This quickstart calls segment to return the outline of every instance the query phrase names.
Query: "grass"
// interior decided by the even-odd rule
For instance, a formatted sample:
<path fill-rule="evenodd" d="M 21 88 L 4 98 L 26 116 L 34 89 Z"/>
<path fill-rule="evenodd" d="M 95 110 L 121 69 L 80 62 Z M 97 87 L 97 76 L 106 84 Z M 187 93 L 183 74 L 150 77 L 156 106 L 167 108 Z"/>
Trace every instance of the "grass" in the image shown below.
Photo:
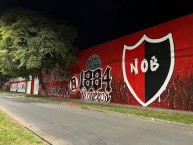
<path fill-rule="evenodd" d="M 37 100 L 41 100 L 54 103 L 73 104 L 77 105 L 84 109 L 94 109 L 105 110 L 122 113 L 126 114 L 130 114 L 140 116 L 146 117 L 163 120 L 168 121 L 193 125 L 193 113 L 187 111 L 187 112 L 178 111 L 163 109 L 155 109 L 151 108 L 137 107 L 126 105 L 119 105 L 103 103 L 93 102 L 84 101 L 72 99 L 63 98 L 51 97 L 43 97 L 39 95 L 35 96 L 36 95 L 32 95 L 22 94 L 20 93 L 19 95 L 31 99 Z M 18 96 L 18 94 L 19 93 L 11 93 L 7 92 L 6 95 Z"/>
<path fill-rule="evenodd" d="M 4 113 L 0 111 L 0 145 L 47 145 L 47 143 L 42 140 L 35 135 L 31 132 L 15 122 L 10 118 L 4 114 Z"/>
<path fill-rule="evenodd" d="M 163 120 L 175 122 L 189 124 L 193 125 L 193 114 L 180 113 L 174 112 L 176 111 L 159 110 L 151 109 L 137 108 L 133 108 L 126 106 L 113 105 L 101 104 L 83 103 L 70 102 L 73 104 L 75 104 L 81 106 L 83 108 L 88 109 L 92 109 L 92 108 L 96 109 L 105 110 L 122 113 L 146 117 Z"/>
<path fill-rule="evenodd" d="M 164 111 L 145 109 L 130 108 L 126 107 L 114 106 L 104 106 L 96 105 L 92 107 L 99 109 L 99 108 L 103 110 L 107 110 L 117 112 L 128 114 L 130 114 L 140 116 L 153 118 L 158 119 L 169 121 L 176 122 L 180 123 L 191 124 L 193 125 L 193 115 L 189 114 L 179 113 Z"/>

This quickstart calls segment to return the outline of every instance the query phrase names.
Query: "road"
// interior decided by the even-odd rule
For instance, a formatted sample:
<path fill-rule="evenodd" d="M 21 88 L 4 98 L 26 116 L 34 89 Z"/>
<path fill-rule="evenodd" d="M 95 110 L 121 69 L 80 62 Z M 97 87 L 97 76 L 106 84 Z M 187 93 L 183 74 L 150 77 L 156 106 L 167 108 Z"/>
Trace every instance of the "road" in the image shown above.
<path fill-rule="evenodd" d="M 42 131 L 37 134 L 46 139 L 50 139 L 53 144 L 66 145 L 193 145 L 193 126 L 174 124 L 169 123 L 160 121 L 155 121 L 151 119 L 147 119 L 128 115 L 122 115 L 118 113 L 112 113 L 104 111 L 89 110 L 68 106 L 67 105 L 50 103 L 42 101 L 34 100 L 30 100 L 25 98 L 19 97 L 15 97 L 0 95 L 0 108 L 2 109 L 15 119 L 19 118 L 22 123 L 29 128 L 31 128 L 35 132 Z M 52 141 L 52 137 L 53 137 L 60 142 L 54 143 Z"/>

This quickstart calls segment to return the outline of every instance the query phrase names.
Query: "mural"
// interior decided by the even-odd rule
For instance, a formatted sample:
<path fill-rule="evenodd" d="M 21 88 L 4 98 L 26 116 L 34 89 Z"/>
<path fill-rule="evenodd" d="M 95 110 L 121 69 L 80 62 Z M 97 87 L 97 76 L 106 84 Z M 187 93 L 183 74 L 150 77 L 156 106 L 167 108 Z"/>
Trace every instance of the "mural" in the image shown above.
<path fill-rule="evenodd" d="M 9 84 L 10 86 L 10 91 L 17 92 L 26 92 L 26 82 L 14 82 Z"/>
<path fill-rule="evenodd" d="M 110 94 L 112 90 L 111 86 L 111 82 L 112 78 L 110 75 L 111 67 L 107 66 L 104 71 L 104 73 L 101 67 L 101 63 L 100 59 L 98 55 L 94 54 L 95 55 L 90 56 L 86 64 L 86 70 L 82 70 L 79 74 L 74 74 L 69 77 L 63 76 L 61 75 L 57 72 L 53 72 L 50 74 L 44 74 L 43 80 L 48 90 L 48 94 L 51 96 L 66 97 L 75 97 L 72 95 L 77 95 L 78 92 L 79 94 L 78 98 L 83 100 L 96 101 L 105 102 L 109 102 L 111 98 Z M 43 91 L 40 87 L 40 92 L 43 96 L 44 95 Z"/>
<path fill-rule="evenodd" d="M 93 101 L 125 104 L 148 107 L 155 107 L 179 110 L 193 111 L 193 32 L 193 14 L 181 17 L 181 18 L 158 25 L 154 27 L 137 32 L 90 48 L 79 52 L 77 65 L 73 66 L 72 67 L 69 75 L 65 76 L 57 72 L 50 74 L 44 74 L 44 81 L 49 91 L 49 95 L 53 96 L 64 97 Z M 40 93 L 43 94 L 43 93 L 40 87 Z"/>
<path fill-rule="evenodd" d="M 102 73 L 102 69 L 100 65 L 100 57 L 95 54 L 89 58 L 89 59 L 87 63 L 87 70 L 80 73 L 80 81 L 79 90 L 81 94 L 82 99 L 87 100 L 97 101 L 104 102 L 109 102 L 111 98 L 110 93 L 112 90 L 111 86 L 110 85 L 112 78 L 110 75 L 111 67 L 107 66 L 103 74 Z"/>
<path fill-rule="evenodd" d="M 128 88 L 137 101 L 143 106 L 147 106 L 150 104 L 159 97 L 160 97 L 161 93 L 166 89 L 169 81 L 173 73 L 174 67 L 175 58 L 174 57 L 174 47 L 172 35 L 170 32 L 168 35 L 159 39 L 151 39 L 144 35 L 135 45 L 131 46 L 124 46 L 123 55 L 122 65 L 124 80 L 125 81 Z M 135 82 L 140 82 L 136 89 L 136 87 Z"/>
<path fill-rule="evenodd" d="M 43 80 L 45 84 L 48 91 L 48 95 L 50 96 L 65 97 L 69 97 L 70 93 L 69 87 L 68 84 L 69 78 L 69 74 L 63 74 L 60 72 L 59 72 L 54 71 L 50 74 L 43 73 Z M 42 95 L 44 95 L 44 93 L 40 85 L 39 88 L 39 93 Z"/>

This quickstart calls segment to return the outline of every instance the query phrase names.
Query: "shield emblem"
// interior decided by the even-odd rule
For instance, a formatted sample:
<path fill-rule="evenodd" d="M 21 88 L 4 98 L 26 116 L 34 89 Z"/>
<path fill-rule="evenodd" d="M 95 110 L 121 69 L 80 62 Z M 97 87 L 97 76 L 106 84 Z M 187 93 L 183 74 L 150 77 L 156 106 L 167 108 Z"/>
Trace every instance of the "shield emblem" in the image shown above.
<path fill-rule="evenodd" d="M 174 45 L 172 35 L 170 32 L 169 34 L 161 38 L 155 39 L 148 38 L 145 34 L 136 44 L 132 46 L 128 46 L 124 45 L 122 60 L 122 68 L 123 72 L 124 80 L 128 88 L 137 101 L 143 106 L 146 107 L 158 98 L 166 88 L 173 73 L 175 60 Z"/>

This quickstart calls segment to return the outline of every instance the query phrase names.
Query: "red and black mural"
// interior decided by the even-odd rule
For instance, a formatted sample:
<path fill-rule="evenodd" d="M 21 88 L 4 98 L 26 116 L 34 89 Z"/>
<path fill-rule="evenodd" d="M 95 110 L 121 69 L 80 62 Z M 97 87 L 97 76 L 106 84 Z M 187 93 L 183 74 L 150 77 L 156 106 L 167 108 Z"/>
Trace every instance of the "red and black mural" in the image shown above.
<path fill-rule="evenodd" d="M 72 67 L 71 73 L 67 76 L 62 76 L 56 73 L 46 74 L 44 80 L 49 91 L 49 95 L 54 96 L 66 97 L 94 101 L 125 104 L 149 107 L 155 107 L 171 109 L 193 111 L 193 14 L 192 14 L 169 22 L 125 36 L 115 40 L 107 42 L 79 52 L 77 65 Z"/>
<path fill-rule="evenodd" d="M 143 106 L 147 106 L 150 104 L 159 97 L 159 100 L 161 94 L 166 88 L 171 77 L 173 73 L 175 60 L 174 49 L 172 34 L 171 33 L 159 39 L 151 39 L 144 35 L 143 36 L 135 45 L 131 46 L 124 46 L 123 54 L 122 67 L 124 79 L 128 88 L 137 101 Z M 136 82 L 140 82 L 139 85 L 135 86 Z"/>
<path fill-rule="evenodd" d="M 85 100 L 99 101 L 102 102 L 109 102 L 111 98 L 110 94 L 112 90 L 111 86 L 111 82 L 112 78 L 110 73 L 111 69 L 111 67 L 107 66 L 104 71 L 101 67 L 100 57 L 95 54 L 88 59 L 87 66 L 87 70 L 85 71 L 81 71 L 80 76 L 80 81 L 79 90 L 81 94 L 81 98 Z"/>
<path fill-rule="evenodd" d="M 46 74 L 44 71 L 43 77 L 44 75 L 43 80 L 44 82 L 48 91 L 48 95 L 50 96 L 65 97 L 69 97 L 70 93 L 68 82 L 69 82 L 69 76 L 68 74 L 62 75 L 60 74 L 63 74 L 55 71 L 54 71 L 50 74 Z M 44 95 L 44 93 L 42 89 L 41 88 L 40 86 L 39 91 L 41 95 Z"/>

